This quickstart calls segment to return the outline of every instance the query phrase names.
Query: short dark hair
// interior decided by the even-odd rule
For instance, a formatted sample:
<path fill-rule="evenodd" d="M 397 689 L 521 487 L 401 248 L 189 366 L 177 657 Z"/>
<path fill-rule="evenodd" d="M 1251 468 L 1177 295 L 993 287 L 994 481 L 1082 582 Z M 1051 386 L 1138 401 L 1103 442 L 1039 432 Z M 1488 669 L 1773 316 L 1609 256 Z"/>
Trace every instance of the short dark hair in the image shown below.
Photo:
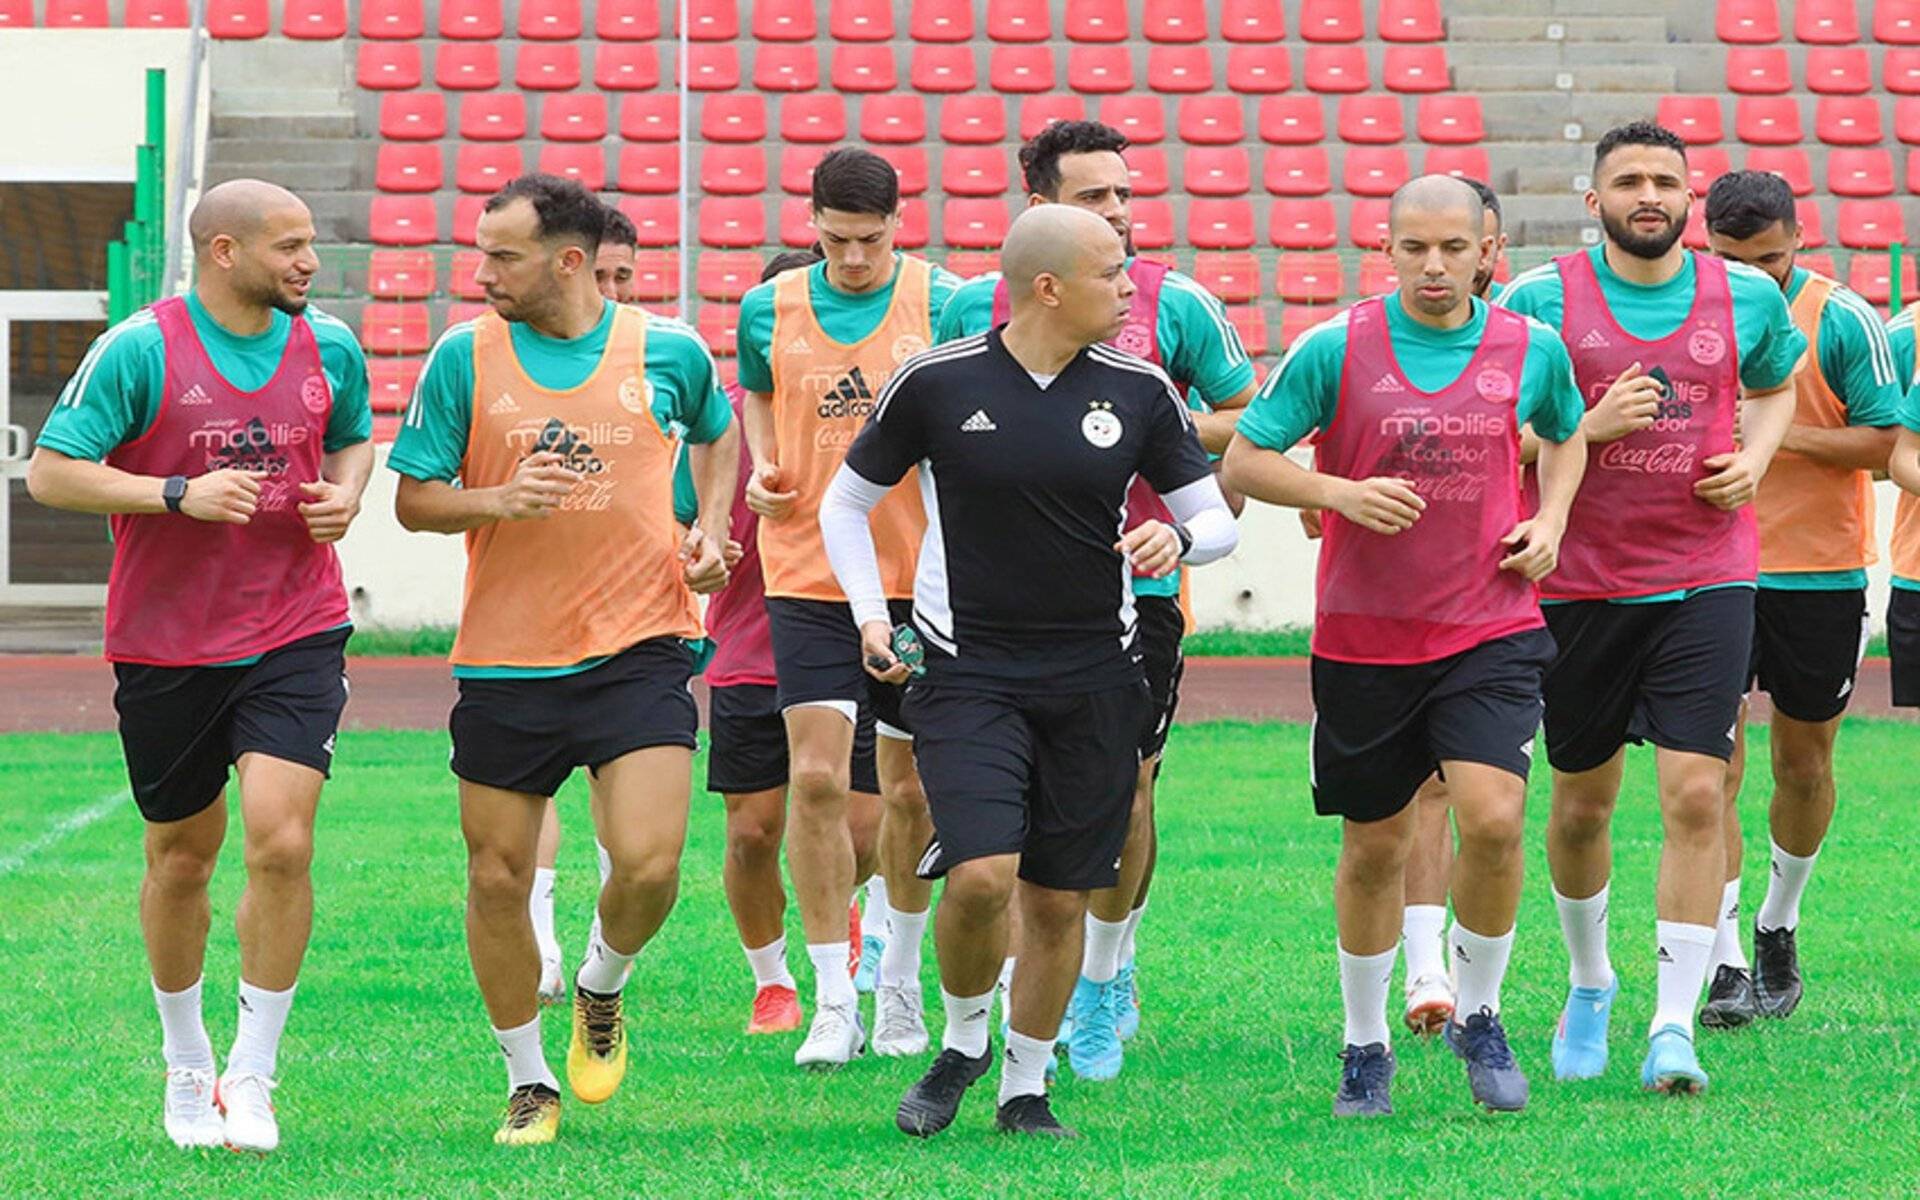
<path fill-rule="evenodd" d="M 1057 197 L 1062 178 L 1058 160 L 1064 155 L 1107 151 L 1122 153 L 1131 143 L 1119 130 L 1097 121 L 1080 120 L 1056 122 L 1045 127 L 1019 150 L 1018 157 L 1026 187 L 1030 193 L 1053 199 Z"/>
<path fill-rule="evenodd" d="M 611 206 L 607 206 L 605 222 L 599 245 L 620 245 L 638 250 L 638 234 L 634 223 L 620 210 Z"/>
<path fill-rule="evenodd" d="M 760 282 L 766 282 L 789 270 L 808 267 L 823 260 L 823 255 L 814 250 L 788 250 L 777 253 L 768 260 L 760 276 Z"/>
<path fill-rule="evenodd" d="M 527 199 L 535 209 L 539 237 L 546 241 L 563 241 L 578 244 L 590 254 L 595 253 L 604 236 L 607 223 L 607 207 L 575 180 L 549 174 L 535 173 L 515 178 L 485 202 L 484 212 L 495 212 L 517 199 Z"/>
<path fill-rule="evenodd" d="M 1495 216 L 1497 225 L 1503 225 L 1503 213 L 1498 195 L 1488 184 L 1475 178 L 1460 175 L 1460 180 L 1474 190 L 1480 199 L 1484 210 L 1490 212 Z"/>
<path fill-rule="evenodd" d="M 827 154 L 814 170 L 811 186 L 811 206 L 814 211 L 832 210 L 852 213 L 890 216 L 900 207 L 899 176 L 895 166 L 879 155 L 859 147 L 844 147 Z"/>
<path fill-rule="evenodd" d="M 1791 186 L 1780 176 L 1766 171 L 1740 170 L 1721 175 L 1710 187 L 1705 204 L 1705 219 L 1708 230 L 1736 240 L 1752 238 L 1778 222 L 1790 231 L 1797 227 L 1797 215 Z"/>
<path fill-rule="evenodd" d="M 1603 161 L 1616 149 L 1623 146 L 1649 146 L 1669 149 L 1679 154 L 1684 165 L 1687 157 L 1686 144 L 1676 133 L 1651 120 L 1639 120 L 1608 130 L 1596 144 L 1593 165 L 1593 174 L 1598 177 Z"/>

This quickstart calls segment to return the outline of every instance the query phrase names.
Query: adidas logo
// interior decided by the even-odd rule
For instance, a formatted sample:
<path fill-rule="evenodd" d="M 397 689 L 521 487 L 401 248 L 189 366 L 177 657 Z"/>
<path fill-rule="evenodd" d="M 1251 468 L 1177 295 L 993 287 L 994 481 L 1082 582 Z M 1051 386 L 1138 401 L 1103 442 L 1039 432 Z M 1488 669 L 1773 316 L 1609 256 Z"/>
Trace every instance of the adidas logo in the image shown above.
<path fill-rule="evenodd" d="M 986 1006 L 963 1015 L 962 1020 L 969 1022 L 979 1020 L 983 1020 L 987 1017 L 990 1010 Z"/>
<path fill-rule="evenodd" d="M 1453 948 L 1456 956 L 1461 962 L 1466 963 L 1470 965 L 1472 961 L 1464 947 L 1456 943 Z"/>
<path fill-rule="evenodd" d="M 488 407 L 488 413 L 492 415 L 510 414 L 519 412 L 520 408 L 510 395 L 504 392 Z"/>
<path fill-rule="evenodd" d="M 802 334 L 796 337 L 785 346 L 785 352 L 792 354 L 812 354 L 812 348 Z"/>
<path fill-rule="evenodd" d="M 1850 679 L 1843 684 L 1838 693 L 1837 698 L 1844 698 L 1848 696 L 1853 688 L 1854 681 Z"/>
<path fill-rule="evenodd" d="M 1597 349 L 1609 347 L 1610 343 L 1598 329 L 1589 331 L 1578 343 L 1578 348 L 1585 349 Z"/>
<path fill-rule="evenodd" d="M 1671 964 L 1675 961 L 1666 947 L 1663 945 L 1658 948 L 1657 961 L 1664 964 Z"/>
<path fill-rule="evenodd" d="M 1387 394 L 1404 392 L 1405 388 L 1397 377 L 1393 375 L 1384 375 L 1370 389 L 1372 394 Z"/>
<path fill-rule="evenodd" d="M 960 425 L 961 432 L 991 432 L 997 430 L 997 426 L 983 409 L 978 409 Z"/>
<path fill-rule="evenodd" d="M 874 408 L 874 396 L 860 368 L 855 365 L 822 396 L 817 412 L 822 419 L 847 416 L 866 417 Z"/>
<path fill-rule="evenodd" d="M 336 739 L 337 735 L 330 735 L 323 744 L 323 750 L 328 756 L 332 756 L 335 752 Z"/>
<path fill-rule="evenodd" d="M 195 384 L 189 390 L 179 397 L 178 404 L 185 406 L 196 406 L 213 404 L 213 399 L 199 385 Z"/>

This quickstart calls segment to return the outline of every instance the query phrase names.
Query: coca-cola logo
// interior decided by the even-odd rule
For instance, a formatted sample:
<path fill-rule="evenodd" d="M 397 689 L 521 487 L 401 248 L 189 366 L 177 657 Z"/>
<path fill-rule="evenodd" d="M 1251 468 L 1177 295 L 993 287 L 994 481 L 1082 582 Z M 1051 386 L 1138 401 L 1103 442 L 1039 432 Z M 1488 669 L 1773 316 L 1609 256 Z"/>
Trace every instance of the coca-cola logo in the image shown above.
<path fill-rule="evenodd" d="M 1687 475 L 1694 472 L 1698 446 L 1682 442 L 1669 442 L 1651 446 L 1631 445 L 1624 441 L 1617 441 L 1607 445 L 1598 457 L 1598 464 L 1602 469 L 1649 475 Z"/>
<path fill-rule="evenodd" d="M 1695 362 L 1704 366 L 1718 365 L 1724 358 L 1727 351 L 1726 339 L 1718 330 L 1709 328 L 1696 329 L 1689 335 L 1687 346 L 1688 354 Z"/>

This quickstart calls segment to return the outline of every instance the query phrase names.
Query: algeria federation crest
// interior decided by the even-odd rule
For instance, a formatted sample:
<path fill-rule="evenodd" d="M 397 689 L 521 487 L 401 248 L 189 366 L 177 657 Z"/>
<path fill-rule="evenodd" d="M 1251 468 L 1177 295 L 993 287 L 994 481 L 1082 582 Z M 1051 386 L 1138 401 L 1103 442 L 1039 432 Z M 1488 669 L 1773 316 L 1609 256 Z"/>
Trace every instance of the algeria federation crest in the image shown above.
<path fill-rule="evenodd" d="M 312 414 L 319 415 L 326 411 L 330 402 L 330 394 L 327 382 L 320 374 L 306 376 L 301 385 L 301 400 L 304 407 Z"/>
<path fill-rule="evenodd" d="M 1086 440 L 1095 447 L 1103 450 L 1115 446 L 1123 434 L 1123 424 L 1112 411 L 1112 403 L 1108 401 L 1089 401 L 1089 410 L 1082 418 L 1081 431 Z"/>
<path fill-rule="evenodd" d="M 634 415 L 641 415 L 647 412 L 652 398 L 652 384 L 638 375 L 629 375 L 621 383 L 618 390 L 618 401 L 623 409 Z"/>

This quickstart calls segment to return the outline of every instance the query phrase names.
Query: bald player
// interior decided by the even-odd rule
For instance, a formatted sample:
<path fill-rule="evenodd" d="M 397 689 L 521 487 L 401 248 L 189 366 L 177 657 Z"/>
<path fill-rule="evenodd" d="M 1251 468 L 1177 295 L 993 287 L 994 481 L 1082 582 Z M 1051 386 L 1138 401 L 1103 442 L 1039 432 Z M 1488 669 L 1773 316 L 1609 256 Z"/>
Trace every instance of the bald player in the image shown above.
<path fill-rule="evenodd" d="M 309 873 L 315 814 L 347 692 L 343 666 L 350 614 L 334 546 L 355 518 L 373 461 L 367 375 L 362 353 L 347 325 L 307 305 L 318 262 L 310 210 L 295 195 L 271 183 L 238 179 L 206 191 L 190 217 L 197 280 L 188 294 L 163 300 L 112 327 L 94 342 L 42 429 L 27 481 L 32 496 L 51 507 L 109 515 L 115 541 L 104 641 L 116 678 L 115 704 L 133 797 L 146 823 L 140 917 L 163 1034 L 166 1133 L 179 1146 L 271 1151 L 280 1139 L 270 1093 L 276 1085 L 277 1051 L 310 932 L 313 902 Z M 229 824 L 225 792 L 230 766 L 238 772 L 247 880 L 236 911 L 240 969 L 237 1034 L 216 1090 L 217 1065 L 202 1019 L 202 969 L 210 921 L 208 885 Z"/>
<path fill-rule="evenodd" d="M 929 522 L 913 585 L 912 626 L 926 647 L 925 674 L 908 685 L 904 701 L 936 836 L 919 864 L 922 878 L 946 877 L 935 930 L 946 1018 L 941 1054 L 900 1102 L 895 1123 L 909 1135 L 930 1136 L 952 1123 L 965 1090 L 988 1070 L 992 995 L 1007 947 L 1009 906 L 1019 904 L 1024 943 L 1011 983 L 1011 1009 L 996 1124 L 1002 1132 L 1071 1137 L 1050 1111 L 1043 1077 L 1080 967 L 1088 892 L 1116 883 L 1151 699 L 1140 663 L 1130 572 L 1156 576 L 1229 553 L 1238 535 L 1184 401 L 1159 367 L 1106 345 L 1131 313 L 1133 289 L 1121 236 L 1096 215 L 1066 204 L 1031 207 L 1013 223 L 1001 256 L 1013 312 L 1005 326 L 911 357 L 894 376 L 828 489 L 820 520 L 829 560 L 858 622 L 866 668 L 881 682 L 907 682 L 910 670 L 893 653 L 889 615 L 869 515 L 905 476 L 916 471 Z M 1137 474 L 1165 499 L 1171 517 L 1124 531 L 1128 491 Z"/>
<path fill-rule="evenodd" d="M 1567 350 L 1548 326 L 1488 306 L 1470 292 L 1477 269 L 1493 249 L 1476 192 L 1450 177 L 1425 175 L 1395 194 L 1386 249 L 1400 281 L 1397 292 L 1365 301 L 1302 335 L 1253 400 L 1225 457 L 1226 485 L 1254 499 L 1324 512 L 1311 662 L 1315 717 L 1310 778 L 1317 812 L 1342 818 L 1342 848 L 1334 885 L 1340 979 L 1346 1017 L 1344 1069 L 1334 1103 L 1335 1116 L 1390 1115 L 1393 1070 L 1385 1000 L 1402 923 L 1405 868 L 1416 830 L 1413 794 L 1438 769 L 1459 822 L 1460 846 L 1450 881 L 1457 916 L 1449 939 L 1460 1001 L 1445 1040 L 1465 1062 L 1473 1099 L 1490 1110 L 1519 1110 L 1530 1094 L 1500 1021 L 1500 989 L 1511 952 L 1523 867 L 1521 840 L 1526 782 L 1552 642 L 1540 611 L 1536 581 L 1552 572 L 1584 465 L 1581 411 Z M 1530 518 L 1520 496 L 1520 429 L 1525 424 L 1538 435 L 1542 498 Z M 1313 470 L 1296 466 L 1286 452 L 1309 435 L 1316 439 Z"/>

